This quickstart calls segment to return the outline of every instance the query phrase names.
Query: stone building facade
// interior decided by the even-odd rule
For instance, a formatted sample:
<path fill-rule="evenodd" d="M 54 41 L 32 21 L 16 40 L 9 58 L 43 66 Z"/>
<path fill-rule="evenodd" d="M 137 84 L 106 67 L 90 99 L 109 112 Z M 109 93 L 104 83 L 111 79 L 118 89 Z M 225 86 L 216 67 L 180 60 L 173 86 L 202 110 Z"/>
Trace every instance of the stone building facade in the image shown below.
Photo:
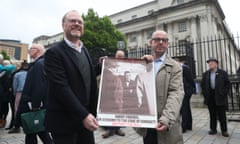
<path fill-rule="evenodd" d="M 167 31 L 169 35 L 170 47 L 174 45 L 174 47 L 167 52 L 173 57 L 184 57 L 188 60 L 190 60 L 191 65 L 195 67 L 194 70 L 197 75 L 201 75 L 201 73 L 207 69 L 206 59 L 213 56 L 218 58 L 222 67 L 228 71 L 234 73 L 239 66 L 239 52 L 238 47 L 234 41 L 230 41 L 231 35 L 225 20 L 225 15 L 218 1 L 219 0 L 154 0 L 154 1 L 125 10 L 109 16 L 113 24 L 126 36 L 127 42 L 127 48 L 130 55 L 138 49 L 147 48 L 149 44 L 149 40 L 153 31 L 159 29 Z M 210 43 L 199 45 L 196 43 L 206 41 Z M 187 51 L 191 51 L 191 54 L 181 52 L 183 48 Z M 218 36 L 216 43 L 211 43 L 216 36 Z M 236 55 L 231 57 L 230 55 L 235 53 L 237 53 Z M 223 41 L 223 39 L 228 39 L 228 41 Z M 226 55 L 230 57 L 226 60 Z M 230 64 L 234 62 L 234 67 Z M 141 54 L 136 56 L 141 57 Z M 136 57 L 135 53 L 133 57 Z"/>
<path fill-rule="evenodd" d="M 9 56 L 11 60 L 21 60 L 21 61 L 29 59 L 28 58 L 28 44 L 22 43 L 21 42 L 17 40 L 1 39 L 0 40 L 0 51 L 5 51 L 8 56 Z"/>

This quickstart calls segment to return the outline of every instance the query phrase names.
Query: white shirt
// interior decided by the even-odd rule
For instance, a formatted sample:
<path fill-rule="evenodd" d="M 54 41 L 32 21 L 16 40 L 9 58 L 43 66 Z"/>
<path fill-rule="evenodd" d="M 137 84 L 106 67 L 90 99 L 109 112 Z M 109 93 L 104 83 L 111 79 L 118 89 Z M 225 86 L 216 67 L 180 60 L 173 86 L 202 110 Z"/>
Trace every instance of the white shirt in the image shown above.
<path fill-rule="evenodd" d="M 70 41 L 65 37 L 64 36 L 64 40 L 68 46 L 76 50 L 81 53 L 81 50 L 83 46 L 83 44 L 84 43 L 80 42 L 80 46 L 79 47 L 75 44 Z"/>
<path fill-rule="evenodd" d="M 159 59 L 155 59 L 154 62 L 154 71 L 156 77 L 157 75 L 157 74 L 162 65 L 166 58 L 166 53 L 164 53 Z"/>
<path fill-rule="evenodd" d="M 210 73 L 210 85 L 212 89 L 215 89 L 215 84 L 216 74 L 216 70 L 212 71 Z"/>

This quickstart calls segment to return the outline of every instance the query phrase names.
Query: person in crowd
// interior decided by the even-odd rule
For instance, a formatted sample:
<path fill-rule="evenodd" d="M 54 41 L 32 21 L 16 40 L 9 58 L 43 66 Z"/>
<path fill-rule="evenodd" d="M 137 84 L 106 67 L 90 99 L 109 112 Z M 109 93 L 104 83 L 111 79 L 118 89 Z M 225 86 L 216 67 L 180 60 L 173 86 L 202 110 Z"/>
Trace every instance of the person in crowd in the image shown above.
<path fill-rule="evenodd" d="M 122 50 L 117 50 L 115 54 L 115 58 L 120 58 L 121 59 L 125 58 L 125 52 Z"/>
<path fill-rule="evenodd" d="M 222 136 L 226 137 L 230 136 L 229 135 L 227 131 L 227 125 L 226 112 L 228 104 L 228 97 L 227 97 L 230 87 L 230 81 L 229 81 L 227 72 L 219 68 L 218 67 L 218 61 L 215 57 L 210 57 L 207 61 L 209 68 L 210 69 L 205 72 L 204 72 L 201 83 L 202 91 L 202 93 L 204 97 L 204 102 L 208 107 L 209 112 L 210 116 L 210 131 L 208 132 L 211 136 L 217 133 L 217 118 L 220 122 L 220 124 L 222 135 Z"/>
<path fill-rule="evenodd" d="M 144 136 L 143 139 L 144 144 L 183 144 L 183 138 L 181 130 L 180 119 L 180 109 L 182 101 L 184 94 L 182 76 L 182 70 L 179 64 L 174 60 L 167 55 L 167 50 L 169 45 L 168 38 L 168 34 L 164 31 L 158 30 L 153 33 L 151 38 L 150 43 L 153 53 L 154 64 L 154 68 L 156 83 L 156 98 L 157 104 L 158 122 L 156 128 L 150 129 L 151 128 L 145 129 L 135 129 L 138 133 Z M 148 55 L 144 58 L 150 63 L 152 56 Z"/>
<path fill-rule="evenodd" d="M 1 71 L 3 66 L 2 65 L 4 58 L 4 57 L 0 52 L 0 69 Z"/>
<path fill-rule="evenodd" d="M 99 127 L 98 123 L 95 117 L 96 115 L 97 99 L 96 90 L 97 92 L 96 73 L 100 71 L 95 71 L 87 49 L 80 39 L 84 32 L 84 22 L 79 12 L 75 10 L 71 10 L 64 15 L 62 21 L 62 26 L 64 33 L 64 39 L 60 42 L 49 48 L 45 55 L 45 69 L 47 78 L 49 82 L 48 105 L 45 122 L 46 123 L 46 127 L 51 133 L 54 144 L 95 144 L 94 136 L 93 132 Z"/>
<path fill-rule="evenodd" d="M 110 84 L 109 86 L 113 87 L 113 83 L 109 83 L 108 79 L 116 81 L 114 83 L 114 84 L 116 87 L 116 91 L 111 91 L 106 88 L 107 90 L 106 89 L 105 93 L 109 93 L 109 97 L 103 99 L 106 99 L 102 101 L 105 101 L 103 102 L 109 101 L 114 102 L 114 101 L 118 103 L 112 103 L 113 105 L 105 108 L 108 110 L 113 110 L 116 105 L 118 110 L 117 112 L 122 112 L 123 106 L 123 93 L 124 89 L 123 88 L 121 79 L 117 76 L 115 76 L 111 73 L 109 74 L 105 73 L 106 77 L 107 76 L 105 80 L 106 80 L 107 83 L 106 84 L 108 83 Z M 125 136 L 125 133 L 119 128 L 121 127 L 104 127 L 105 131 L 106 130 L 104 134 L 102 134 L 103 139 L 104 138 L 107 138 L 115 134 L 116 134 L 120 136 Z M 115 58 L 125 58 L 125 54 L 124 51 L 120 50 L 118 50 L 115 55 Z M 119 100 L 110 100 L 114 98 L 116 98 Z M 108 103 L 104 103 L 104 105 L 108 105 Z M 106 96 L 105 94 L 104 98 Z M 104 85 L 106 86 L 108 85 Z"/>
<path fill-rule="evenodd" d="M 238 79 L 240 79 L 240 67 L 239 67 L 236 74 L 237 74 Z"/>
<path fill-rule="evenodd" d="M 16 115 L 18 108 L 22 93 L 25 82 L 26 77 L 28 68 L 28 63 L 25 61 L 24 61 L 20 64 L 20 68 L 15 71 L 12 75 L 12 81 L 11 79 L 12 89 L 12 95 L 14 96 L 13 103 L 14 108 L 12 112 L 13 112 L 13 121 L 11 121 L 10 128 L 11 129 L 7 132 L 10 133 L 19 133 L 20 131 L 20 125 L 17 125 L 16 119 Z"/>
<path fill-rule="evenodd" d="M 2 70 L 3 66 L 2 63 L 4 59 L 3 55 L 1 53 L 0 55 L 0 128 L 3 128 L 4 127 L 6 122 L 4 120 L 2 116 L 2 113 L 3 109 L 2 111 L 3 99 L 3 93 L 4 89 L 3 85 L 2 78 L 4 74 Z"/>
<path fill-rule="evenodd" d="M 13 76 L 20 67 L 21 66 L 21 62 L 19 61 L 12 61 L 12 64 L 15 65 L 16 68 L 14 72 L 11 74 L 10 79 L 10 84 L 9 82 L 10 86 L 9 89 L 10 93 L 9 96 L 9 100 L 11 112 L 11 118 L 9 126 L 5 128 L 5 130 L 9 130 L 13 128 L 15 116 L 14 118 L 14 110 L 15 96 L 13 94 L 13 90 L 12 86 L 13 80 Z"/>
<path fill-rule="evenodd" d="M 40 44 L 36 44 L 34 42 L 29 50 L 29 54 L 33 62 L 30 63 L 24 86 L 22 91 L 20 103 L 18 107 L 17 114 L 16 113 L 17 120 L 15 121 L 19 121 L 20 117 L 20 114 L 25 112 L 32 111 L 36 111 L 42 109 L 46 109 L 47 107 L 47 99 L 48 83 L 46 79 L 44 68 L 44 58 L 43 56 L 45 52 L 45 48 Z M 25 136 L 25 144 L 37 144 L 37 135 L 38 135 L 43 143 L 44 144 L 52 144 L 52 141 L 50 136 L 48 132 L 46 131 L 42 131 L 42 132 L 27 134 Z"/>
<path fill-rule="evenodd" d="M 6 123 L 6 119 L 9 111 L 9 107 L 8 105 L 11 98 L 10 88 L 11 86 L 10 82 L 11 76 L 11 74 L 15 71 L 16 67 L 16 66 L 12 64 L 9 60 L 3 60 L 2 65 L 2 69 L 0 73 L 0 84 L 1 86 L 0 91 L 1 99 L 0 104 L 1 102 L 0 111 L 0 128 L 1 128 L 5 127 Z"/>
<path fill-rule="evenodd" d="M 12 64 L 14 64 L 16 68 L 14 72 L 11 74 L 10 79 L 10 85 L 9 89 L 10 93 L 9 96 L 9 100 L 11 112 L 11 118 L 9 126 L 4 129 L 9 130 L 13 128 L 15 116 L 14 118 L 14 111 L 15 97 L 13 93 L 12 82 L 13 84 L 13 77 L 17 71 L 18 71 L 21 66 L 21 62 L 19 61 L 12 61 Z"/>
<path fill-rule="evenodd" d="M 183 74 L 183 78 L 184 92 L 185 93 L 184 96 L 181 108 L 180 113 L 182 117 L 182 132 L 184 133 L 188 130 L 192 130 L 192 117 L 190 101 L 191 97 L 195 90 L 195 84 L 192 73 L 188 65 L 184 64 L 184 62 L 181 58 L 175 60 L 178 61 L 182 67 Z"/>

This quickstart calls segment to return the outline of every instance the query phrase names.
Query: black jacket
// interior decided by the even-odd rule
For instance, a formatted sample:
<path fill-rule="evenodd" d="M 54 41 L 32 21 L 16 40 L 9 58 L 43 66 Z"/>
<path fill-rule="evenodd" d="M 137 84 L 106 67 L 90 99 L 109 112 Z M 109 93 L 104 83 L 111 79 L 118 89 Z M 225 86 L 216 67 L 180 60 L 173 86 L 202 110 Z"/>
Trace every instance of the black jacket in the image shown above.
<path fill-rule="evenodd" d="M 185 95 L 190 96 L 195 92 L 195 84 L 190 68 L 186 65 L 182 65 L 183 71 L 183 79 L 184 89 Z"/>
<path fill-rule="evenodd" d="M 29 69 L 27 75 L 24 87 L 22 94 L 23 96 L 28 98 L 31 103 L 33 108 L 38 108 L 42 105 L 43 108 L 47 108 L 47 97 L 48 85 L 48 81 L 46 80 L 46 76 L 44 70 L 44 57 L 42 56 L 40 57 L 32 63 L 31 64 Z"/>
<path fill-rule="evenodd" d="M 227 106 L 228 102 L 228 98 L 227 95 L 230 88 L 230 82 L 228 78 L 228 74 L 224 71 L 220 69 L 217 69 L 216 73 L 215 86 L 215 101 L 217 106 Z M 210 72 L 208 69 L 203 75 L 202 82 L 201 80 L 202 93 L 204 97 L 204 102 L 207 106 L 209 104 L 210 90 Z"/>
<path fill-rule="evenodd" d="M 28 104 L 28 102 L 31 102 L 32 106 L 32 108 L 46 108 L 47 106 L 47 96 L 48 86 L 48 82 L 46 79 L 45 73 L 44 70 L 44 58 L 45 57 L 41 56 L 29 65 L 29 69 L 27 74 L 21 98 L 19 106 L 17 113 L 17 125 L 20 124 L 20 114 L 23 113 L 30 111 Z"/>
<path fill-rule="evenodd" d="M 93 66 L 89 55 L 87 49 L 83 46 L 81 52 L 86 54 L 91 69 L 90 70 L 91 79 L 88 80 L 91 81 L 90 95 L 89 100 L 86 96 L 86 85 L 85 85 L 81 68 L 79 66 L 77 58 L 73 55 L 72 50 L 63 40 L 52 47 L 48 49 L 45 55 L 45 69 L 48 81 L 49 81 L 48 106 L 46 114 L 46 125 L 47 129 L 51 132 L 58 133 L 71 133 L 76 132 L 83 129 L 83 121 L 89 113 L 96 115 L 97 98 L 96 91 L 96 78 L 95 71 Z"/>
<path fill-rule="evenodd" d="M 237 74 L 239 80 L 240 78 L 240 66 L 237 71 Z"/>

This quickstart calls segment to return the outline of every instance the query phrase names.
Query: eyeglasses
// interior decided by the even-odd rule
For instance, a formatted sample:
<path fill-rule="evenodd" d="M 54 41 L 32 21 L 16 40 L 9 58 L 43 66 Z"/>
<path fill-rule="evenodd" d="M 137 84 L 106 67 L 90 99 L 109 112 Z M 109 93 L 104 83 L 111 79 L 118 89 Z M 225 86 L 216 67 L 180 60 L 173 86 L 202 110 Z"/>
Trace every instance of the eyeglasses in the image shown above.
<path fill-rule="evenodd" d="M 36 49 L 38 48 L 31 48 L 28 50 L 30 53 L 31 50 Z"/>
<path fill-rule="evenodd" d="M 38 48 L 31 48 L 28 50 L 36 49 Z"/>
<path fill-rule="evenodd" d="M 160 42 L 167 43 L 168 42 L 168 38 L 152 38 L 152 40 L 156 42 Z"/>
<path fill-rule="evenodd" d="M 72 24 L 77 24 L 75 23 L 82 24 L 83 24 L 83 21 L 76 19 L 68 19 L 66 20 Z"/>

